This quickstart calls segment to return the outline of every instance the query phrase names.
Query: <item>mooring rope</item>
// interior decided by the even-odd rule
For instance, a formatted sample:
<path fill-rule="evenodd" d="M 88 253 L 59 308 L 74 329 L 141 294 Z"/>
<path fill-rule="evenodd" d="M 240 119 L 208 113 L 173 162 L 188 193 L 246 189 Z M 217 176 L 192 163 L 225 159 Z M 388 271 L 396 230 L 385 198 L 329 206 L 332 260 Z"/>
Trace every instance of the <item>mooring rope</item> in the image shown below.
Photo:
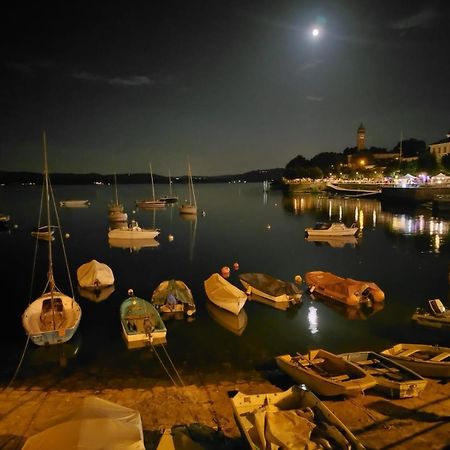
<path fill-rule="evenodd" d="M 161 358 L 155 347 L 151 342 L 150 344 L 153 350 L 157 357 L 158 357 L 159 361 L 166 372 L 168 376 L 174 385 L 175 386 L 177 386 L 177 384 L 164 363 Z M 161 345 L 163 345 L 162 343 Z"/>

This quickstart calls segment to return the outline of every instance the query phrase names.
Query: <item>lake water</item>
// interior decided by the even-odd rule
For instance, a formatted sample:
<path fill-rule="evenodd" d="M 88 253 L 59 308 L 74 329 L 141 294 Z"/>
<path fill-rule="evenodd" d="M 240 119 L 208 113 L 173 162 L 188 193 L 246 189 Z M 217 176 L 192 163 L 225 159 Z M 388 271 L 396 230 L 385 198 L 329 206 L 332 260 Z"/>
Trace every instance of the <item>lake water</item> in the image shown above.
<path fill-rule="evenodd" d="M 150 196 L 150 188 L 145 185 L 119 185 L 119 196 L 130 216 L 134 216 L 142 227 L 155 225 L 161 229 L 157 247 L 136 249 L 110 247 L 108 243 L 107 205 L 114 197 L 114 186 L 53 186 L 56 199 L 88 198 L 92 205 L 87 208 L 58 208 L 63 231 L 69 234 L 65 244 L 73 279 L 76 285 L 76 268 L 94 258 L 111 266 L 116 279 L 115 290 L 106 300 L 97 302 L 75 295 L 84 312 L 79 329 L 72 341 L 56 349 L 45 349 L 29 344 L 18 378 L 23 379 L 37 373 L 59 370 L 63 353 L 66 372 L 104 370 L 110 373 L 133 373 L 166 377 L 156 360 L 147 358 L 149 348 L 129 350 L 122 339 L 119 318 L 119 307 L 131 287 L 136 295 L 148 299 L 160 281 L 172 278 L 181 279 L 191 288 L 198 307 L 194 320 L 169 320 L 166 348 L 176 367 L 183 373 L 203 371 L 238 370 L 270 366 L 278 354 L 324 348 L 337 352 L 361 350 L 381 350 L 398 342 L 414 342 L 450 345 L 448 332 L 420 327 L 411 323 L 410 318 L 416 307 L 424 305 L 427 299 L 438 298 L 449 304 L 449 217 L 432 217 L 430 208 L 392 209 L 375 200 L 308 195 L 284 197 L 280 190 L 263 193 L 262 184 L 196 184 L 199 213 L 196 221 L 180 216 L 176 204 L 160 211 L 133 211 L 135 200 Z M 203 281 L 223 266 L 232 267 L 235 262 L 239 262 L 241 272 L 263 272 L 292 282 L 295 276 L 314 270 L 330 271 L 338 275 L 376 282 L 385 292 L 386 300 L 379 309 L 339 309 L 303 293 L 302 304 L 284 311 L 253 301 L 246 303 L 244 316 L 231 319 L 225 312 L 211 307 L 204 290 Z M 39 242 L 38 267 L 31 297 L 30 291 L 35 241 L 29 233 L 38 223 L 41 188 L 37 186 L 5 186 L 0 188 L 0 210 L 11 215 L 12 230 L 0 232 L 2 303 L 1 380 L 10 380 L 27 340 L 21 324 L 21 315 L 29 302 L 43 291 L 46 274 L 46 243 Z M 356 220 L 362 228 L 362 235 L 356 243 L 339 246 L 325 242 L 305 241 L 304 229 L 318 220 L 342 220 L 349 225 Z M 58 287 L 69 294 L 68 284 L 63 279 L 63 260 L 55 240 L 55 275 Z M 180 199 L 187 194 L 187 185 L 174 185 Z M 241 287 L 236 271 L 232 269 L 230 281 Z M 156 185 L 159 195 L 166 194 L 166 186 Z"/>

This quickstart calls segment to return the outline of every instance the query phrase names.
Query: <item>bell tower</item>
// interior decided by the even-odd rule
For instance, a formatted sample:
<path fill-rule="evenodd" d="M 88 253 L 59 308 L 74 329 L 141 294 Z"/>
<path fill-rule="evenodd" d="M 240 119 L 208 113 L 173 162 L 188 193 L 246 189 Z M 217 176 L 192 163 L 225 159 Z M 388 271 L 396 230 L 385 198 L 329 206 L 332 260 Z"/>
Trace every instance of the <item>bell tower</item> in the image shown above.
<path fill-rule="evenodd" d="M 366 131 L 364 125 L 363 127 L 363 123 L 361 123 L 357 130 L 357 149 L 360 150 L 364 150 L 365 148 Z"/>

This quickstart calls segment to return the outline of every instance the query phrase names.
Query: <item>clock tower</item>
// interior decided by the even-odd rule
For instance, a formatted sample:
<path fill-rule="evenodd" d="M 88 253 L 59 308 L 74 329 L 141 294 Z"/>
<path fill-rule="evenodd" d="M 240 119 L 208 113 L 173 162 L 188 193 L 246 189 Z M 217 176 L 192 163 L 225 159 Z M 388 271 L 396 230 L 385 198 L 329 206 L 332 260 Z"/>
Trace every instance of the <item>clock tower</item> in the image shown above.
<path fill-rule="evenodd" d="M 366 131 L 365 128 L 362 123 L 361 123 L 357 130 L 357 149 L 360 150 L 364 150 L 365 148 Z"/>

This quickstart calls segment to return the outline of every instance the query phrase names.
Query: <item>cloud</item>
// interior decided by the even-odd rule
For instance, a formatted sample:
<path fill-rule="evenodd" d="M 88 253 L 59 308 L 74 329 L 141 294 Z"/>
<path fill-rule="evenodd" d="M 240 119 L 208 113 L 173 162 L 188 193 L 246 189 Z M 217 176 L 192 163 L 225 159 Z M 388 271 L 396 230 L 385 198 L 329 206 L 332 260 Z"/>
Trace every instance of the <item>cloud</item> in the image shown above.
<path fill-rule="evenodd" d="M 321 60 L 314 60 L 305 63 L 300 67 L 299 71 L 302 72 L 312 70 L 314 69 L 323 63 L 323 61 Z"/>
<path fill-rule="evenodd" d="M 322 97 L 311 95 L 309 95 L 305 97 L 308 101 L 315 102 L 320 102 L 324 101 L 324 98 Z"/>
<path fill-rule="evenodd" d="M 73 76 L 77 79 L 90 82 L 95 82 L 102 83 L 115 86 L 128 87 L 133 87 L 147 85 L 153 85 L 154 81 L 146 76 L 133 76 L 122 78 L 124 77 L 108 77 L 83 71 L 82 72 L 76 73 Z"/>
<path fill-rule="evenodd" d="M 397 30 L 406 30 L 416 28 L 426 28 L 432 25 L 432 23 L 438 16 L 437 12 L 430 8 L 428 8 L 419 12 L 405 17 L 391 24 L 391 28 Z"/>

